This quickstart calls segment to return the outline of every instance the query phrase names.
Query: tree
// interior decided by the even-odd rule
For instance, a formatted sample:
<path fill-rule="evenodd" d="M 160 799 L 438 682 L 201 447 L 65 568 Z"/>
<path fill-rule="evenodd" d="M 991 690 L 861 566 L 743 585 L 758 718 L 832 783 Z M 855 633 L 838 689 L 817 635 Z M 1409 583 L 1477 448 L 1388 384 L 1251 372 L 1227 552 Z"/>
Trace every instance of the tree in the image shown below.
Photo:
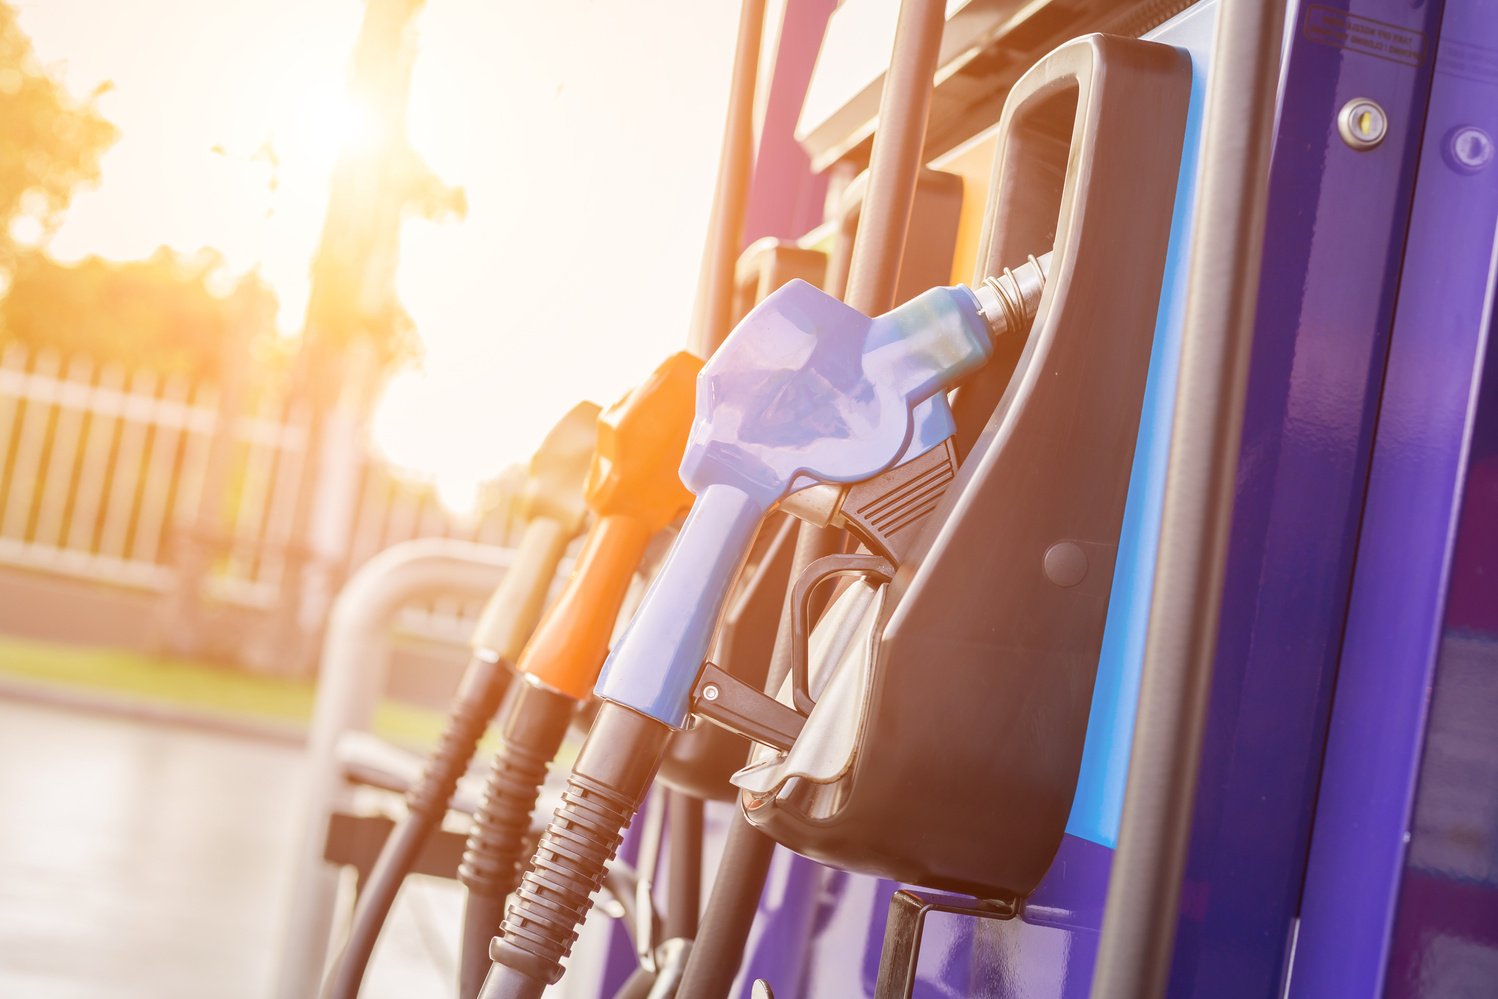
<path fill-rule="evenodd" d="M 117 129 L 98 112 L 97 99 L 110 86 L 106 83 L 83 101 L 77 100 L 41 66 L 11 4 L 0 0 L 0 268 L 11 268 L 17 251 L 14 229 L 19 220 L 32 220 L 36 236 L 43 235 L 55 226 L 79 186 L 98 181 L 100 156 L 118 137 Z"/>
<path fill-rule="evenodd" d="M 184 257 L 163 247 L 146 260 L 115 263 L 92 257 L 75 264 L 58 263 L 40 248 L 80 187 L 98 182 L 101 155 L 118 138 L 118 130 L 100 114 L 97 104 L 108 83 L 80 102 L 42 67 L 11 3 L 0 0 L 0 264 L 5 292 L 0 301 L 0 338 L 93 355 L 97 361 L 115 361 L 213 379 L 223 362 L 223 345 L 236 308 L 264 305 L 271 293 L 253 275 L 242 280 L 234 305 L 212 291 L 223 261 L 211 250 Z"/>
<path fill-rule="evenodd" d="M 63 264 L 37 250 L 21 251 L 14 256 L 10 291 L 0 302 L 0 339 L 17 340 L 34 347 L 52 347 L 65 353 L 84 352 L 101 362 L 120 361 L 132 367 L 148 366 L 164 374 L 183 373 L 195 379 L 218 380 L 232 323 L 245 321 L 237 311 L 252 308 L 260 316 L 274 314 L 274 296 L 253 273 L 241 279 L 232 297 L 220 297 L 212 287 L 223 262 L 212 250 L 185 257 L 163 247 L 148 259 L 115 263 L 92 256 L 75 264 Z M 263 353 L 270 346 L 266 330 L 255 329 L 256 342 L 245 345 Z"/>

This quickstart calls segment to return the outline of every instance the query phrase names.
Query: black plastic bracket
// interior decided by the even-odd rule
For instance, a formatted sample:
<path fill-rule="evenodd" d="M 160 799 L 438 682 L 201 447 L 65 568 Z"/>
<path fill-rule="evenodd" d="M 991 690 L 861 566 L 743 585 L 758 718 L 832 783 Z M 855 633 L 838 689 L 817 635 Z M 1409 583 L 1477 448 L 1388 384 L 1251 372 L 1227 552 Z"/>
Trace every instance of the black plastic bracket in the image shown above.
<path fill-rule="evenodd" d="M 910 999 L 913 993 L 925 919 L 930 912 L 952 913 L 992 920 L 1009 920 L 1019 915 L 1019 903 L 1015 901 L 976 900 L 955 896 L 899 890 L 891 897 L 878 974 L 874 991 L 874 999 Z"/>
<path fill-rule="evenodd" d="M 750 740 L 786 752 L 794 742 L 805 723 L 805 716 L 711 663 L 706 663 L 699 677 L 692 694 L 692 712 Z"/>

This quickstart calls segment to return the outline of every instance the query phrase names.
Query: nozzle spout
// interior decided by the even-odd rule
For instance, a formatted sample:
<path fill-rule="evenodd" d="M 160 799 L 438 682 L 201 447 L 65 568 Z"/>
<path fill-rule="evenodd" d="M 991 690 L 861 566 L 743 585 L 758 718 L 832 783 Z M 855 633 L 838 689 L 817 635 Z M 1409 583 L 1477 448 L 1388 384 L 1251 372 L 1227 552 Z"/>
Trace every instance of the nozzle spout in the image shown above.
<path fill-rule="evenodd" d="M 1048 252 L 1037 258 L 1033 255 L 1017 268 L 1005 268 L 1000 275 L 987 277 L 973 289 L 981 314 L 988 323 L 995 338 L 1027 329 L 1035 317 L 1040 299 L 1046 284 L 1053 254 Z"/>

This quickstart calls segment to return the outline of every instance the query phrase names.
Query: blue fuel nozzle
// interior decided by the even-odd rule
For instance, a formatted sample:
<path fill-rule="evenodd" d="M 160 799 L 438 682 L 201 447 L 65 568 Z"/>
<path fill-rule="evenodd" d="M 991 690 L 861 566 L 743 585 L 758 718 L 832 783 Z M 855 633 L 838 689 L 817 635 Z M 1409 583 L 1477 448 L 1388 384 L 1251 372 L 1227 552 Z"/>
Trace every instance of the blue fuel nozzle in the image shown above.
<path fill-rule="evenodd" d="M 686 522 L 640 608 L 603 668 L 596 694 L 675 728 L 686 723 L 692 691 L 731 586 L 766 514 L 789 493 L 818 483 L 853 483 L 873 477 L 894 465 L 914 446 L 928 446 L 951 433 L 951 417 L 944 404 L 921 406 L 990 357 L 992 338 L 1009 327 L 1005 313 L 965 286 L 935 288 L 878 318 L 870 318 L 803 281 L 792 281 L 766 299 L 743 319 L 698 375 L 695 420 L 681 466 L 681 479 L 696 498 Z"/>

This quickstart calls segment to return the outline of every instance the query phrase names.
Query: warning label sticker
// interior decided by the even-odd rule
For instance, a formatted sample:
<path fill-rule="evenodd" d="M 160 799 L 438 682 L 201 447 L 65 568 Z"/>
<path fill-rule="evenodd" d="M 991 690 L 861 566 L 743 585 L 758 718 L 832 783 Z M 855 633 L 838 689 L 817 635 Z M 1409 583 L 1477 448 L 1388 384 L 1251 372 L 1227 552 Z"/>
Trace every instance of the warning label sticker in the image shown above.
<path fill-rule="evenodd" d="M 1498 50 L 1472 42 L 1453 39 L 1443 39 L 1439 49 L 1437 65 L 1437 73 L 1450 75 L 1482 83 L 1498 83 Z"/>
<path fill-rule="evenodd" d="M 1303 34 L 1310 41 L 1411 66 L 1419 66 L 1426 58 L 1425 38 L 1421 32 L 1314 4 L 1308 6 L 1303 24 Z"/>

